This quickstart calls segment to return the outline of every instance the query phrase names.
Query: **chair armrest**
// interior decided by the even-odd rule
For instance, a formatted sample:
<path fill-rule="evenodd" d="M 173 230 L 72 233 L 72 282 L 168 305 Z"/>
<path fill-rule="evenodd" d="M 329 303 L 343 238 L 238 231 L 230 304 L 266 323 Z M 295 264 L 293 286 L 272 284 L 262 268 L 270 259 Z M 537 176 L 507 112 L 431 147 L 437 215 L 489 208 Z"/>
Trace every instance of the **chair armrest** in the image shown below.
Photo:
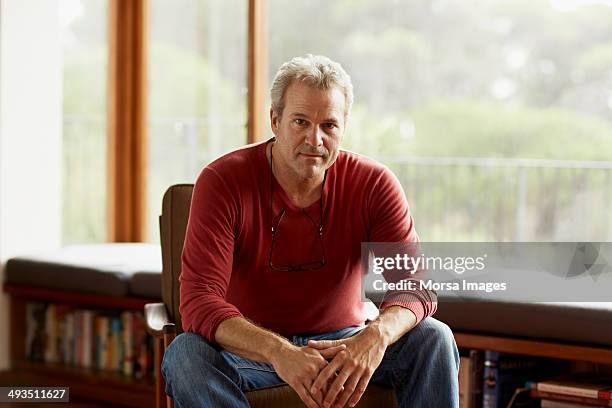
<path fill-rule="evenodd" d="M 175 324 L 170 321 L 168 315 L 167 310 L 164 303 L 151 303 L 145 305 L 144 312 L 147 332 L 157 338 L 162 338 L 165 332 L 167 334 L 175 332 Z"/>
<path fill-rule="evenodd" d="M 379 309 L 376 304 L 371 301 L 371 300 L 367 299 L 365 303 L 365 307 L 366 323 L 377 319 L 379 315 Z"/>

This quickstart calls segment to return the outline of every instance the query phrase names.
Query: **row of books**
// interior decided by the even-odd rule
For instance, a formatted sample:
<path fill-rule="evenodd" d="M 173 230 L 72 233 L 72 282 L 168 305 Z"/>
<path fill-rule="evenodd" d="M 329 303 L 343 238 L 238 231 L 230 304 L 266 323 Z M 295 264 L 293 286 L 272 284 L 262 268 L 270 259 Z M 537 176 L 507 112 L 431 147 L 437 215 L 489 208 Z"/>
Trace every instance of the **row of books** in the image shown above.
<path fill-rule="evenodd" d="M 135 311 L 103 311 L 76 309 L 67 305 L 30 302 L 26 305 L 26 331 L 25 346 L 27 359 L 49 363 L 62 363 L 68 365 L 117 371 L 129 376 L 140 377 L 150 374 L 153 368 L 153 342 L 151 337 L 146 333 L 143 314 Z"/>
<path fill-rule="evenodd" d="M 612 407 L 612 377 L 598 373 L 576 373 L 559 376 L 559 373 L 570 372 L 570 363 L 564 361 L 494 352 L 495 351 L 463 350 L 459 375 L 460 393 L 460 408 L 497 408 L 530 407 L 555 408 L 600 407 Z"/>

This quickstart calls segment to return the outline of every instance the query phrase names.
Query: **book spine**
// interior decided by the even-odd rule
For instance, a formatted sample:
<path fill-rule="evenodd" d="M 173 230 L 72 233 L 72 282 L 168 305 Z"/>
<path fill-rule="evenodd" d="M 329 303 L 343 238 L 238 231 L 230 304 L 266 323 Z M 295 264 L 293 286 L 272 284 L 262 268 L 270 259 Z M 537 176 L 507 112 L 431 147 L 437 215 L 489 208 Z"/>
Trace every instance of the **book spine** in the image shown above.
<path fill-rule="evenodd" d="M 589 398 L 571 395 L 553 393 L 537 390 L 539 389 L 532 388 L 530 394 L 532 398 L 537 398 L 568 402 L 572 402 L 584 404 L 590 406 L 595 406 L 599 407 L 606 406 L 612 407 L 612 401 L 609 401 Z"/>
<path fill-rule="evenodd" d="M 128 376 L 133 376 L 133 342 L 132 319 L 131 312 L 125 310 L 121 315 L 123 330 L 123 348 L 124 352 L 123 367 L 123 373 Z"/>
<path fill-rule="evenodd" d="M 71 312 L 71 308 L 69 306 L 62 304 L 58 304 L 56 307 L 56 342 L 55 349 L 57 354 L 56 357 L 56 362 L 68 363 L 68 353 L 67 346 L 69 345 L 67 341 L 68 331 L 68 316 Z"/>
<path fill-rule="evenodd" d="M 73 349 L 73 360 L 75 366 L 81 366 L 82 362 L 81 352 L 80 347 L 81 338 L 82 334 L 81 311 L 79 310 L 75 310 L 74 315 L 74 336 L 72 345 Z"/>
<path fill-rule="evenodd" d="M 499 371 L 498 366 L 499 352 L 485 351 L 483 377 L 484 375 L 483 384 L 483 408 L 498 408 L 499 390 Z"/>
<path fill-rule="evenodd" d="M 468 398 L 469 404 L 469 408 L 482 408 L 483 402 L 483 381 L 484 375 L 483 371 L 484 367 L 484 353 L 479 350 L 470 350 L 470 365 L 471 369 L 470 376 L 470 397 Z"/>
<path fill-rule="evenodd" d="M 32 358 L 31 347 L 34 337 L 34 331 L 35 327 L 34 320 L 34 304 L 29 301 L 26 305 L 26 328 L 25 345 L 24 343 L 25 350 L 25 354 L 28 359 Z"/>
<path fill-rule="evenodd" d="M 94 331 L 95 329 L 94 342 L 95 344 L 94 349 L 95 367 L 99 369 L 101 368 L 101 317 L 96 316 L 94 323 Z"/>
<path fill-rule="evenodd" d="M 44 361 L 48 363 L 52 363 L 57 362 L 58 358 L 57 343 L 57 334 L 56 305 L 53 304 L 49 304 L 46 309 L 45 328 L 45 334 Z"/>
<path fill-rule="evenodd" d="M 118 371 L 122 370 L 123 352 L 121 330 L 122 332 L 121 324 L 121 320 L 115 317 L 110 320 L 111 328 L 111 345 L 112 351 L 111 366 L 112 370 Z"/>
<path fill-rule="evenodd" d="M 584 404 L 571 402 L 559 401 L 554 400 L 542 399 L 540 407 L 543 408 L 584 408 L 585 406 Z"/>
<path fill-rule="evenodd" d="M 471 365 L 470 358 L 466 356 L 461 356 L 460 358 L 459 379 L 458 377 L 459 387 L 459 408 L 469 408 L 470 400 L 469 402 L 471 384 L 470 383 L 470 376 L 469 376 L 471 368 L 470 365 Z"/>
<path fill-rule="evenodd" d="M 82 318 L 81 322 L 82 326 L 82 365 L 85 367 L 94 367 L 94 359 L 93 357 L 95 348 L 94 339 L 94 318 L 92 310 L 82 310 Z"/>
<path fill-rule="evenodd" d="M 137 378 L 142 378 L 146 373 L 146 360 L 142 357 L 145 352 L 146 345 L 144 344 L 145 338 L 144 327 L 142 319 L 140 313 L 132 313 L 132 329 L 134 345 L 134 358 L 135 366 L 134 373 Z"/>
<path fill-rule="evenodd" d="M 104 341 L 103 340 L 104 351 L 103 368 L 108 370 L 113 368 L 113 364 L 112 360 L 113 356 L 113 349 L 111 323 L 111 317 L 103 317 L 104 324 L 103 335 Z"/>
<path fill-rule="evenodd" d="M 539 391 L 560 394 L 570 395 L 594 399 L 600 399 L 600 392 L 597 390 L 587 389 L 583 388 L 559 384 L 537 383 L 535 388 Z"/>
<path fill-rule="evenodd" d="M 74 315 L 71 311 L 65 315 L 64 322 L 65 331 L 63 335 L 63 343 L 62 347 L 64 352 L 64 363 L 68 365 L 72 364 L 73 357 L 73 353 L 72 340 L 74 336 L 74 326 L 73 319 Z"/>
<path fill-rule="evenodd" d="M 97 339 L 96 343 L 97 343 L 96 351 L 97 359 L 97 367 L 100 369 L 108 369 L 109 347 L 109 331 L 108 318 L 103 316 L 98 316 L 96 319 Z"/>
<path fill-rule="evenodd" d="M 38 337 L 40 332 L 39 327 L 39 322 L 37 317 L 40 313 L 41 308 L 41 304 L 33 302 L 28 302 L 26 305 L 26 325 L 25 348 L 25 352 L 26 358 L 34 360 L 38 358 L 36 348 L 36 344 L 41 341 Z"/>
<path fill-rule="evenodd" d="M 42 303 L 36 303 L 36 306 L 33 311 L 33 316 L 35 327 L 31 347 L 31 360 L 44 361 L 44 357 L 46 337 L 46 306 Z"/>

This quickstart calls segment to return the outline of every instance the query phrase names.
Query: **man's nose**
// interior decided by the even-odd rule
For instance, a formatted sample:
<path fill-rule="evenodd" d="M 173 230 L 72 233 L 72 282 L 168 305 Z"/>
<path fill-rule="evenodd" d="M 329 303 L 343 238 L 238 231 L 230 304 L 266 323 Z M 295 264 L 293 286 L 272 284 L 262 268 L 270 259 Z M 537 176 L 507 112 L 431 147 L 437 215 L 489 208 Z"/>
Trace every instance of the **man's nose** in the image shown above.
<path fill-rule="evenodd" d="M 323 142 L 323 132 L 320 128 L 320 127 L 315 125 L 308 131 L 305 139 L 305 143 L 315 147 L 319 147 L 322 146 Z"/>

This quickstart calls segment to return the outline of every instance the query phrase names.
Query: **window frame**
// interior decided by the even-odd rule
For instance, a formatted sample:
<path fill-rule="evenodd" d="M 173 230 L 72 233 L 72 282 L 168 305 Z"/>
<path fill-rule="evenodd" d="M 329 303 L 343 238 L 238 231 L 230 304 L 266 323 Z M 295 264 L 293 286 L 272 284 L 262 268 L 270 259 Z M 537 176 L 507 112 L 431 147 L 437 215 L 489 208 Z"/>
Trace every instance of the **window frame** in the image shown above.
<path fill-rule="evenodd" d="M 109 0 L 109 60 L 107 114 L 108 125 L 107 132 L 107 242 L 142 242 L 146 240 L 147 134 L 147 90 L 148 0 Z M 267 111 L 265 104 L 267 91 L 268 23 L 268 0 L 248 0 L 247 53 L 247 135 L 245 143 L 254 143 L 263 139 L 266 133 Z"/>

